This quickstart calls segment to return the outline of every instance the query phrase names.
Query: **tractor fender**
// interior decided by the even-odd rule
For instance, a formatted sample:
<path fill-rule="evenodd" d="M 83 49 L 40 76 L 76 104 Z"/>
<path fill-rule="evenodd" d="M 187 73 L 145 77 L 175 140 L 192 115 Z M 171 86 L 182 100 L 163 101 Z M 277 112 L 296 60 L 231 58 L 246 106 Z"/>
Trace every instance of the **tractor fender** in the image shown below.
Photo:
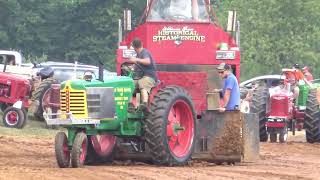
<path fill-rule="evenodd" d="M 18 109 L 22 109 L 22 101 L 18 100 L 20 101 L 15 102 L 13 105 L 13 107 Z"/>

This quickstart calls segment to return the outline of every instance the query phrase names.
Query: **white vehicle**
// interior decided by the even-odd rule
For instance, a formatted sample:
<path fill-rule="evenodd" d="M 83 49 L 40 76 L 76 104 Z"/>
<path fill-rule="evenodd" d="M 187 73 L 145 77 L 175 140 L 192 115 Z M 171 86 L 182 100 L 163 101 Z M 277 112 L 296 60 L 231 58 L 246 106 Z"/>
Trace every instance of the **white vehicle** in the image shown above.
<path fill-rule="evenodd" d="M 269 88 L 273 86 L 276 86 L 280 84 L 285 78 L 285 76 L 283 75 L 262 75 L 264 76 L 260 76 L 252 78 L 248 80 L 244 81 L 239 84 L 240 89 L 243 88 L 248 89 L 252 89 L 252 85 L 257 83 L 260 84 L 264 84 Z"/>

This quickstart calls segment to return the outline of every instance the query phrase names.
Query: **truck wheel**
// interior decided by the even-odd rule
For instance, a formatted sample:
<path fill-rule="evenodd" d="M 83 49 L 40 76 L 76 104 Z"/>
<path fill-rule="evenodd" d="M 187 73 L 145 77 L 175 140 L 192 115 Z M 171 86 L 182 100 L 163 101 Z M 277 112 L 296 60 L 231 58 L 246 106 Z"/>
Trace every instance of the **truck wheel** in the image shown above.
<path fill-rule="evenodd" d="M 88 140 L 86 134 L 82 132 L 78 132 L 76 136 L 73 143 L 71 154 L 71 164 L 73 168 L 83 167 L 83 165 L 84 165 L 87 153 Z"/>
<path fill-rule="evenodd" d="M 320 142 L 320 113 L 319 104 L 317 100 L 317 89 L 311 89 L 308 96 L 307 101 L 306 114 L 304 124 L 306 132 L 306 138 L 307 142 L 312 143 L 316 142 Z"/>
<path fill-rule="evenodd" d="M 70 152 L 68 148 L 68 142 L 66 134 L 63 132 L 58 132 L 55 137 L 55 153 L 57 162 L 59 167 L 61 168 L 65 168 L 69 167 L 70 163 Z"/>
<path fill-rule="evenodd" d="M 26 115 L 24 111 L 22 109 L 18 109 L 11 106 L 8 106 L 3 113 L 3 123 L 6 127 L 15 128 L 19 128 L 19 129 L 24 127 L 26 119 Z"/>
<path fill-rule="evenodd" d="M 108 134 L 105 134 L 101 135 L 89 136 L 89 141 L 88 146 L 87 157 L 85 163 L 85 164 L 110 163 L 113 161 L 114 150 L 116 143 L 116 137 L 112 135 Z"/>
<path fill-rule="evenodd" d="M 259 121 L 259 127 L 260 141 L 262 142 L 266 142 L 268 139 L 268 135 L 266 125 L 267 120 L 266 116 L 267 110 L 267 104 L 269 100 L 269 93 L 267 88 L 259 88 L 253 92 L 253 95 L 250 110 L 252 113 L 256 113 L 258 115 Z"/>
<path fill-rule="evenodd" d="M 279 142 L 281 143 L 285 143 L 287 140 L 288 135 L 288 131 L 287 127 L 285 127 L 280 131 L 279 138 Z"/>
<path fill-rule="evenodd" d="M 39 103 L 39 104 L 34 110 L 34 118 L 39 121 L 44 121 L 43 113 L 48 102 L 47 102 L 49 97 L 50 93 L 49 93 L 51 89 L 51 85 L 57 83 L 57 80 L 51 77 L 46 79 L 41 82 L 34 92 L 32 96 L 33 101 L 37 100 Z"/>
<path fill-rule="evenodd" d="M 270 134 L 270 142 L 273 143 L 277 142 L 277 134 L 278 133 L 272 132 Z"/>
<path fill-rule="evenodd" d="M 185 90 L 180 87 L 174 86 L 169 86 L 159 91 L 151 105 L 151 113 L 146 120 L 146 138 L 147 144 L 150 149 L 151 156 L 155 164 L 171 166 L 186 164 L 191 157 L 194 148 L 195 136 L 196 122 L 195 124 L 196 115 L 192 101 L 190 97 Z"/>

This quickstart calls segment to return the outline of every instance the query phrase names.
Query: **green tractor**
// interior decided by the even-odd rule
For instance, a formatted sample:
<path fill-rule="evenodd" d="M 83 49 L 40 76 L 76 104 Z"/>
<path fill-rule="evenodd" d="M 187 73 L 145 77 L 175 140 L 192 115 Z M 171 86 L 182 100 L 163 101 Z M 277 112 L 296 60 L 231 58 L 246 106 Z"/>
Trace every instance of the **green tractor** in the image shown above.
<path fill-rule="evenodd" d="M 136 107 L 139 100 L 139 93 L 135 93 L 134 76 L 129 63 L 124 63 L 121 67 L 124 76 L 114 76 L 104 80 L 94 80 L 88 77 L 83 80 L 69 80 L 59 85 L 53 85 L 50 99 L 51 109 L 43 113 L 48 125 L 61 125 L 67 128 L 67 135 L 63 132 L 59 132 L 55 138 L 55 152 L 58 165 L 62 168 L 70 167 L 70 162 L 72 167 L 81 167 L 86 164 L 110 162 L 114 159 L 130 159 L 170 166 L 186 164 L 191 158 L 214 161 L 219 163 L 226 162 L 239 162 L 243 159 L 256 159 L 259 151 L 258 138 L 258 124 L 253 114 L 243 115 L 238 111 L 226 113 L 220 113 L 216 111 L 210 111 L 204 112 L 202 119 L 197 119 L 193 102 L 186 90 L 178 86 L 167 86 L 153 91 L 155 95 L 151 96 L 150 113 L 145 114 Z M 249 155 L 245 157 L 245 153 Z"/>

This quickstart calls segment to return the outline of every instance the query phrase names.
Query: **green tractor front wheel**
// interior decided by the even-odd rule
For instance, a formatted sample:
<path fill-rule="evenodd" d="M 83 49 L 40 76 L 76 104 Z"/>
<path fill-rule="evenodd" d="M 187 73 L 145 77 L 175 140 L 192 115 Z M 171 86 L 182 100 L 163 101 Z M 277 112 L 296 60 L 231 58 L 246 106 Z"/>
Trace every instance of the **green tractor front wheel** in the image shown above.
<path fill-rule="evenodd" d="M 71 166 L 74 168 L 83 167 L 86 159 L 87 154 L 88 140 L 87 136 L 84 132 L 81 132 L 77 133 L 73 143 L 71 154 Z"/>
<path fill-rule="evenodd" d="M 58 132 L 55 137 L 55 153 L 57 162 L 59 167 L 61 168 L 65 168 L 69 167 L 70 163 L 70 152 L 68 146 L 68 142 L 66 134 L 63 132 Z"/>

